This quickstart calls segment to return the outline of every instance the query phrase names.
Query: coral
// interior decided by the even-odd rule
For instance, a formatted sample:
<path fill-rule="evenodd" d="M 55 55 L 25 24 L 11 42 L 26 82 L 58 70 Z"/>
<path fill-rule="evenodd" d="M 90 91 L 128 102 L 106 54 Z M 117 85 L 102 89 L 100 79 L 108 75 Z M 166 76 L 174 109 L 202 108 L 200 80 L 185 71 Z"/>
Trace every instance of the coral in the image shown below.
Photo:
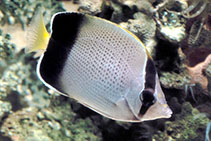
<path fill-rule="evenodd" d="M 11 113 L 12 107 L 10 103 L 8 102 L 6 102 L 0 101 L 0 120 L 1 122 L 2 118 L 10 114 Z"/>
<path fill-rule="evenodd" d="M 5 87 L 4 86 L 8 83 L 1 80 L 4 76 L 2 73 L 4 72 L 7 66 L 13 62 L 15 61 L 13 59 L 14 57 L 15 56 L 13 52 L 15 51 L 15 45 L 10 43 L 10 35 L 8 34 L 4 34 L 1 29 L 0 32 L 0 120 L 6 116 L 11 113 L 12 107 L 10 103 L 6 101 L 1 101 L 1 100 L 6 98 L 7 97 L 7 93 L 4 91 L 7 91 L 7 88 Z"/>
<path fill-rule="evenodd" d="M 101 13 L 100 13 L 97 15 L 103 18 L 107 19 L 116 23 L 125 22 L 129 21 L 127 20 L 129 19 L 133 19 L 133 17 L 134 13 L 138 12 L 136 7 L 134 6 L 130 7 L 130 5 L 120 3 L 114 0 L 115 1 L 104 1 L 102 5 L 102 9 Z"/>
<path fill-rule="evenodd" d="M 26 55 L 22 52 L 18 53 L 15 52 L 15 48 L 8 43 L 3 45 L 1 54 L 6 53 L 9 55 L 7 56 L 2 55 L 2 56 L 1 60 L 6 61 L 5 67 L 1 69 L 2 73 L 2 75 L 0 79 L 0 99 L 5 100 L 5 99 L 10 100 L 10 98 L 17 96 L 18 97 L 23 97 L 22 100 L 24 106 L 27 102 L 29 104 L 28 105 L 41 107 L 46 106 L 50 103 L 49 102 L 50 95 L 47 94 L 46 91 L 47 90 L 38 79 L 36 75 L 35 68 L 36 62 L 31 60 L 33 59 L 30 55 Z M 8 54 L 10 53 L 11 55 Z"/>
<path fill-rule="evenodd" d="M 187 29 L 188 34 L 187 39 L 184 41 L 187 41 L 186 45 L 187 44 L 189 48 L 193 49 L 201 47 L 208 48 L 210 47 L 211 43 L 210 39 L 211 37 L 211 31 L 205 28 L 209 27 L 204 25 L 208 25 L 203 23 L 204 21 L 199 19 L 199 20 L 194 21 L 193 23 L 190 23 L 191 25 L 192 26 L 188 25 L 187 26 L 188 29 L 189 26 L 190 30 Z M 190 20 L 190 22 L 193 22 L 191 20 Z"/>
<path fill-rule="evenodd" d="M 211 47 L 211 42 L 210 37 L 211 39 L 210 22 L 210 17 L 211 9 L 210 11 L 211 2 L 207 0 L 203 0 L 201 1 L 197 0 L 193 0 L 193 1 L 188 0 L 187 3 L 188 3 L 188 7 L 187 8 L 182 14 L 186 19 L 187 21 L 185 26 L 187 35 L 185 39 L 181 42 L 181 47 L 187 58 L 186 64 L 190 67 L 193 67 L 200 63 L 204 61 L 211 52 L 210 45 Z"/>
<path fill-rule="evenodd" d="M 211 64 L 209 64 L 206 69 L 205 71 L 206 77 L 207 75 L 210 79 L 211 77 Z"/>
<path fill-rule="evenodd" d="M 8 34 L 3 33 L 3 32 L 0 28 L 0 77 L 4 69 L 7 65 L 11 63 L 11 62 L 14 57 L 14 53 L 13 53 L 15 50 L 15 45 L 10 42 L 11 36 Z"/>
<path fill-rule="evenodd" d="M 131 8 L 132 10 L 133 8 L 138 10 L 147 15 L 152 15 L 152 13 L 154 9 L 154 7 L 152 5 L 151 1 L 141 0 L 115 0 L 122 4 Z"/>
<path fill-rule="evenodd" d="M 168 39 L 171 42 L 178 42 L 182 41 L 185 37 L 186 35 L 184 23 L 186 22 L 184 18 L 181 16 L 174 13 L 172 13 L 166 10 L 167 9 L 160 8 L 157 12 L 155 18 L 158 26 L 158 30 L 162 38 L 162 35 L 164 39 Z"/>
<path fill-rule="evenodd" d="M 55 140 L 60 141 L 66 141 L 73 140 L 78 141 L 89 140 L 96 141 L 101 140 L 101 134 L 95 125 L 94 127 L 92 122 L 89 118 L 85 119 L 77 119 L 75 114 L 72 110 L 68 101 L 64 102 L 60 98 L 54 100 L 48 108 L 44 108 L 40 110 L 34 107 L 28 107 L 14 113 L 10 114 L 8 118 L 4 122 L 1 129 L 1 132 L 8 136 L 12 138 L 17 138 L 20 140 L 29 140 L 44 141 L 42 140 L 53 141 Z"/>
<path fill-rule="evenodd" d="M 1 0 L 0 3 L 0 23 L 3 25 L 8 23 L 9 24 L 21 23 L 24 28 L 31 20 L 36 10 L 40 7 L 44 8 L 43 12 L 48 22 L 50 19 L 52 15 L 53 14 L 60 11 L 64 11 L 63 7 L 62 7 L 61 3 L 54 0 L 37 1 L 35 0 L 20 0 L 22 1 L 16 0 L 12 1 L 8 0 Z"/>
<path fill-rule="evenodd" d="M 176 47 L 172 44 L 167 43 L 163 42 L 165 43 L 158 44 L 157 48 L 158 47 L 155 58 L 155 63 L 156 63 L 160 78 L 160 81 L 163 87 L 168 88 L 173 88 L 181 90 L 184 90 L 185 86 L 191 84 L 191 77 L 188 73 L 186 66 L 184 63 L 186 59 L 186 58 L 184 54 L 181 50 L 182 49 Z M 174 52 L 173 50 L 174 48 Z"/>
<path fill-rule="evenodd" d="M 84 13 L 88 13 L 94 15 L 95 15 L 101 12 L 101 7 L 103 3 L 103 0 L 80 0 L 79 8 L 78 11 Z"/>
<path fill-rule="evenodd" d="M 205 115 L 201 113 L 196 109 L 192 107 L 190 103 L 187 102 L 183 104 L 181 113 L 176 115 L 174 121 L 167 121 L 166 124 L 165 128 L 166 128 L 164 132 L 158 131 L 153 137 L 153 139 L 157 141 L 169 140 L 173 141 L 196 140 L 204 140 L 205 130 L 207 123 L 208 125 L 209 120 Z"/>
<path fill-rule="evenodd" d="M 210 1 L 208 0 L 188 0 L 186 1 L 187 5 L 186 9 L 182 11 L 182 15 L 187 18 L 195 18 L 195 17 L 204 15 L 205 13 L 210 11 L 209 5 L 210 7 Z"/>
<path fill-rule="evenodd" d="M 206 76 L 203 75 L 205 74 L 203 74 L 206 69 L 208 66 L 209 65 L 211 64 L 211 55 L 207 56 L 207 57 L 204 62 L 200 63 L 193 67 L 187 67 L 188 69 L 188 71 L 192 79 L 191 78 L 191 83 L 195 84 L 196 83 L 200 83 L 203 89 L 206 90 L 207 90 L 208 84 L 208 80 Z"/>
<path fill-rule="evenodd" d="M 170 88 L 183 89 L 186 87 L 184 86 L 190 84 L 190 77 L 185 70 L 184 71 L 180 73 L 170 72 L 162 72 L 161 74 L 160 81 L 162 85 L 166 88 Z"/>
<path fill-rule="evenodd" d="M 153 19 L 149 18 L 147 15 L 140 12 L 138 12 L 134 14 L 134 19 L 130 19 L 126 22 L 120 23 L 120 27 L 121 26 L 127 29 L 136 35 L 144 44 L 147 48 L 150 53 L 152 53 L 155 45 L 156 45 L 155 37 L 156 29 L 156 24 Z"/>
<path fill-rule="evenodd" d="M 180 62 L 174 69 L 177 67 L 180 70 L 176 72 L 177 71 L 160 71 L 160 81 L 162 85 L 166 88 L 170 88 L 183 89 L 186 87 L 184 86 L 191 84 L 191 77 L 188 73 L 186 66 L 184 64 L 185 57 L 181 50 L 179 48 L 178 51 Z"/>

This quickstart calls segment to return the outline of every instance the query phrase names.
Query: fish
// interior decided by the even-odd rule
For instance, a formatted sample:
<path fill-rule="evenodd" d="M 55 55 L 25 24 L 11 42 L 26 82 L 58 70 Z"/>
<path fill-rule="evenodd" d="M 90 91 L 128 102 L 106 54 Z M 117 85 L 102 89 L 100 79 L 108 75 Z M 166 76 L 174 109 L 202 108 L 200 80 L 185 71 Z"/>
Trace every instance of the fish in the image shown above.
<path fill-rule="evenodd" d="M 26 48 L 26 52 L 41 52 L 39 60 L 37 64 L 37 75 L 44 85 L 53 90 L 61 94 L 74 99 L 86 107 L 104 116 L 113 120 L 128 122 L 139 122 L 163 118 L 171 118 L 172 112 L 167 104 L 164 93 L 161 88 L 157 72 L 151 56 L 144 45 L 137 36 L 113 22 L 91 15 L 75 12 L 60 12 L 53 15 L 51 22 L 51 31 L 49 34 L 44 24 L 42 15 L 35 18 L 33 25 L 28 36 L 28 47 Z"/>

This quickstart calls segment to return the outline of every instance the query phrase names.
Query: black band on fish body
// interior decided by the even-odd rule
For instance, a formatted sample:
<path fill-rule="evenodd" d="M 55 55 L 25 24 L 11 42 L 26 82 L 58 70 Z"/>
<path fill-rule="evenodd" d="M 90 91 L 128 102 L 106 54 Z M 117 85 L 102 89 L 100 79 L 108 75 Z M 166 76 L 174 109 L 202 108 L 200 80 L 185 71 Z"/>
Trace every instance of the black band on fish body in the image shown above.
<path fill-rule="evenodd" d="M 156 81 L 156 69 L 154 64 L 152 60 L 153 59 L 148 58 L 147 61 L 145 70 L 146 74 L 145 79 L 145 89 L 150 88 L 155 89 Z"/>
<path fill-rule="evenodd" d="M 61 13 L 56 15 L 53 20 L 52 27 L 52 34 L 51 38 L 52 38 L 57 41 L 62 42 L 64 44 L 69 44 L 69 45 L 73 44 L 77 36 L 80 29 L 80 26 L 84 20 L 84 15 L 79 13 L 70 13 L 66 12 L 68 13 Z"/>
<path fill-rule="evenodd" d="M 154 96 L 156 81 L 156 70 L 154 64 L 152 60 L 148 58 L 145 71 L 146 72 L 145 81 L 145 87 L 141 94 L 140 95 L 140 99 L 142 102 L 142 106 L 139 113 L 140 115 L 144 115 L 150 106 L 154 104 L 156 101 L 155 97 Z"/>
<path fill-rule="evenodd" d="M 82 21 L 83 23 L 84 15 L 76 13 L 60 13 L 55 16 L 52 23 L 52 33 L 45 53 L 40 64 L 40 74 L 44 81 L 52 86 L 58 90 L 62 92 L 61 87 L 58 82 L 58 80 L 59 76 L 62 71 L 68 56 L 74 44 L 78 34 Z"/>

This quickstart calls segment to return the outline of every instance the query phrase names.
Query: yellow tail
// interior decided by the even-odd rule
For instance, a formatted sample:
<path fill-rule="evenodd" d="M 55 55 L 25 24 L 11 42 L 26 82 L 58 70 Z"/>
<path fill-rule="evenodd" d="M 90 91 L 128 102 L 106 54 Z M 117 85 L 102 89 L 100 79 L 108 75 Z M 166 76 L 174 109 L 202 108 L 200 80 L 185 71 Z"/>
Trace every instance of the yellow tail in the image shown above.
<path fill-rule="evenodd" d="M 43 17 L 41 12 L 39 11 L 34 17 L 34 18 L 29 26 L 29 28 L 27 30 L 26 36 L 27 48 L 26 46 L 25 51 L 26 53 L 35 52 L 43 52 L 45 51 L 50 37 L 49 33 L 48 33 L 44 23 Z"/>

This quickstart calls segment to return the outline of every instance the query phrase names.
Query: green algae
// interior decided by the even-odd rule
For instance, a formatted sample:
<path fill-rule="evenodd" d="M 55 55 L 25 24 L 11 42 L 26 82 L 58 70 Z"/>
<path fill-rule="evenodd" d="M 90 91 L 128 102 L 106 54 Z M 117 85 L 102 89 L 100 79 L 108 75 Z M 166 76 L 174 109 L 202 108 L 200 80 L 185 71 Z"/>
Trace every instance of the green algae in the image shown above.
<path fill-rule="evenodd" d="M 183 89 L 185 88 L 185 86 L 190 84 L 191 79 L 189 75 L 186 70 L 182 71 L 180 73 L 170 72 L 162 72 L 161 74 L 160 81 L 162 85 L 166 88 L 170 88 Z"/>
<path fill-rule="evenodd" d="M 201 113 L 195 108 L 192 107 L 190 103 L 187 102 L 183 104 L 181 113 L 176 115 L 174 121 L 168 121 L 164 124 L 166 128 L 164 132 L 159 131 L 152 137 L 157 141 L 164 141 L 168 140 L 173 141 L 178 141 L 197 140 L 203 140 L 204 136 L 205 130 L 207 124 L 209 123 L 209 119 L 207 118 L 205 114 Z"/>

